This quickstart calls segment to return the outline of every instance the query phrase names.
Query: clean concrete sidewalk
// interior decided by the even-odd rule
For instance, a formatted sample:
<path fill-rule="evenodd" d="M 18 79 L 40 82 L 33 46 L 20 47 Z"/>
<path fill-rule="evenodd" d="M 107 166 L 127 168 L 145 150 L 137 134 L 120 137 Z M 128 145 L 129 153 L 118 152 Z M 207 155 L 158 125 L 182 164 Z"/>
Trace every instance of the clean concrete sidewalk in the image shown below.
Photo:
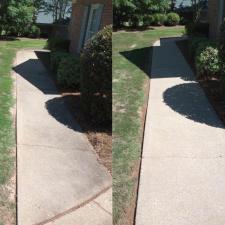
<path fill-rule="evenodd" d="M 58 101 L 61 97 L 57 92 L 55 85 L 47 73 L 45 68 L 37 57 L 33 50 L 24 50 L 17 53 L 14 68 L 14 74 L 17 78 L 17 140 L 18 194 L 18 225 L 48 224 L 67 225 L 108 225 L 112 224 L 111 177 L 105 168 L 97 162 L 97 156 L 83 133 L 66 107 L 63 101 Z"/>
<path fill-rule="evenodd" d="M 196 82 L 192 71 L 177 47 L 174 39 L 161 39 L 161 41 L 156 43 L 153 49 L 153 58 L 151 76 L 150 94 L 144 139 L 143 153 L 137 210 L 136 221 L 136 225 L 220 225 L 225 224 L 225 129 L 209 102 L 200 86 Z"/>

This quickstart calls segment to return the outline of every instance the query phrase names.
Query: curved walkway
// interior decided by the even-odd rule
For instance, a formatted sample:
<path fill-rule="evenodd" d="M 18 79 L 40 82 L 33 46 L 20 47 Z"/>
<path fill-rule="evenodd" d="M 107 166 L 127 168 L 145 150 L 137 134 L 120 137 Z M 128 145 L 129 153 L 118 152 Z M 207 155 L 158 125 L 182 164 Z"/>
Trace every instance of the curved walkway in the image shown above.
<path fill-rule="evenodd" d="M 14 73 L 17 78 L 17 146 L 18 188 L 18 225 L 50 224 L 59 225 L 110 225 L 112 220 L 111 212 L 112 208 L 111 197 L 111 177 L 103 166 L 98 163 L 96 154 L 89 143 L 86 137 L 82 132 L 63 102 L 55 109 L 54 115 L 48 111 L 48 102 L 53 99 L 62 97 L 57 92 L 55 85 L 48 75 L 46 70 L 38 58 L 33 50 L 25 50 L 17 53 L 14 70 Z M 63 120 L 65 123 L 58 122 Z"/>
<path fill-rule="evenodd" d="M 153 51 L 153 60 L 152 65 L 150 93 L 144 140 L 142 164 L 140 181 L 138 202 L 136 220 L 136 225 L 214 225 L 225 224 L 225 128 L 207 99 L 203 91 L 195 80 L 193 73 L 175 43 L 176 39 L 162 39 L 155 44 Z"/>

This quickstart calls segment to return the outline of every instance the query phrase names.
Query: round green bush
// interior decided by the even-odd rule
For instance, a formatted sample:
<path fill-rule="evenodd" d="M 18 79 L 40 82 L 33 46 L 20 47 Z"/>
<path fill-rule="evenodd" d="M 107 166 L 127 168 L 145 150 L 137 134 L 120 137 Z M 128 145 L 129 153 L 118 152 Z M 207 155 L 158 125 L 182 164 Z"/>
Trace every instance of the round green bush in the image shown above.
<path fill-rule="evenodd" d="M 40 28 L 35 25 L 32 25 L 29 32 L 28 37 L 33 38 L 39 38 L 41 33 Z"/>
<path fill-rule="evenodd" d="M 210 47 L 206 47 L 205 49 L 196 56 L 196 67 L 198 75 L 199 76 L 203 76 L 207 78 L 215 76 L 219 71 L 219 52 L 217 48 Z"/>
<path fill-rule="evenodd" d="M 71 55 L 69 53 L 61 51 L 52 51 L 50 55 L 50 67 L 53 72 L 57 72 L 59 65 L 62 59 L 67 57 L 71 57 Z"/>
<path fill-rule="evenodd" d="M 62 59 L 59 64 L 57 75 L 57 82 L 61 87 L 68 88 L 79 88 L 80 86 L 80 61 L 78 57 L 69 56 L 71 57 L 66 56 L 68 57 Z"/>
<path fill-rule="evenodd" d="M 167 14 L 166 25 L 170 26 L 174 26 L 179 24 L 180 20 L 180 16 L 176 13 L 170 12 L 172 13 L 169 13 Z"/>
<path fill-rule="evenodd" d="M 143 24 L 143 17 L 144 16 L 135 14 L 133 15 L 132 15 L 128 22 L 130 28 L 131 27 L 136 28 L 142 26 Z"/>
<path fill-rule="evenodd" d="M 154 21 L 154 25 L 159 26 L 164 25 L 165 22 L 167 18 L 165 14 L 157 13 L 155 14 L 153 14 Z"/>
<path fill-rule="evenodd" d="M 143 18 L 143 25 L 145 26 L 149 26 L 154 25 L 155 20 L 154 22 L 154 16 L 152 15 L 145 15 Z"/>
<path fill-rule="evenodd" d="M 107 123 L 111 124 L 112 120 L 112 26 L 106 26 L 103 30 L 99 31 L 85 46 L 81 54 L 81 85 L 82 103 L 84 112 L 88 115 L 92 122 L 99 124 Z"/>
<path fill-rule="evenodd" d="M 46 45 L 47 49 L 48 49 L 52 51 L 65 51 L 69 52 L 70 40 L 62 38 L 58 38 L 52 37 L 54 38 L 49 38 L 47 42 L 47 47 Z"/>

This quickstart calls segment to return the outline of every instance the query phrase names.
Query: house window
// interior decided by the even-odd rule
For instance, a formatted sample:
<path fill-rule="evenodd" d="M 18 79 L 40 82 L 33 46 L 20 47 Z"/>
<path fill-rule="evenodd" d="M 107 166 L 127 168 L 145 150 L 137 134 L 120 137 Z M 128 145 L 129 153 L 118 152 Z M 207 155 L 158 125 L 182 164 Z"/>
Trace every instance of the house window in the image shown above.
<path fill-rule="evenodd" d="M 80 51 L 81 49 L 88 40 L 95 34 L 99 31 L 101 23 L 102 18 L 103 6 L 102 4 L 93 4 L 91 5 L 86 7 L 86 10 L 85 15 L 83 19 L 82 30 L 80 39 L 79 50 Z"/>

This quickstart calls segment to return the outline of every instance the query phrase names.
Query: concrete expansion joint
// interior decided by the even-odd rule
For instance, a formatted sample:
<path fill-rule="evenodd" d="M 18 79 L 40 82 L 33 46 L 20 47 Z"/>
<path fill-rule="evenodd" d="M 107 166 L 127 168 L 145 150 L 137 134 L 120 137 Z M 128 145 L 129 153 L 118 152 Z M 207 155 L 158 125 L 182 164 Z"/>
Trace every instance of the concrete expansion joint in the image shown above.
<path fill-rule="evenodd" d="M 65 216 L 74 212 L 79 209 L 84 207 L 88 204 L 92 202 L 96 204 L 96 202 L 94 200 L 99 197 L 103 194 L 107 192 L 112 186 L 113 185 L 108 186 L 97 193 L 87 200 L 75 206 L 70 209 L 58 214 L 58 215 L 55 216 L 39 223 L 35 224 L 32 225 L 45 225 L 51 222 L 53 222 L 59 219 L 60 219 Z M 99 203 L 98 206 L 99 207 L 106 212 L 109 213 L 108 211 L 103 208 Z"/>

